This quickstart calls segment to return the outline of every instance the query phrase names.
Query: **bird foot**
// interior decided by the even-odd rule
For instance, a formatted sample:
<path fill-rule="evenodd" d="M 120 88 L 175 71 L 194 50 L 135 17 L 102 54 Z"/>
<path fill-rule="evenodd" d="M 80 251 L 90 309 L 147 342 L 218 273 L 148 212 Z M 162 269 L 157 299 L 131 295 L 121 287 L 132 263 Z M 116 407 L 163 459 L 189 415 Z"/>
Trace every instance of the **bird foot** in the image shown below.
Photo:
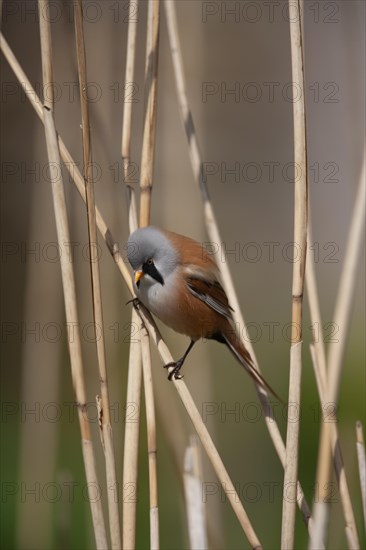
<path fill-rule="evenodd" d="M 175 362 L 171 362 L 163 366 L 166 368 L 174 367 L 172 371 L 170 372 L 168 376 L 168 380 L 170 381 L 174 378 L 176 380 L 182 379 L 183 375 L 179 372 L 181 367 L 183 363 L 179 361 Z"/>
<path fill-rule="evenodd" d="M 136 297 L 132 299 L 128 301 L 127 301 L 125 305 L 127 305 L 131 303 L 132 303 L 134 308 L 137 310 L 139 309 L 140 301 L 137 297 Z"/>

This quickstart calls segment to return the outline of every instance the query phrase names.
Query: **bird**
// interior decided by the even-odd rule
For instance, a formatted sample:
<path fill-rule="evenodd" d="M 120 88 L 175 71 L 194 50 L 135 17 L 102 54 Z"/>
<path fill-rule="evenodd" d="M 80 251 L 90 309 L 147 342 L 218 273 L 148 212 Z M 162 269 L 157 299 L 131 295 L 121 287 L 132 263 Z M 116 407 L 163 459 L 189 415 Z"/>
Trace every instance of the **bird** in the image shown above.
<path fill-rule="evenodd" d="M 202 244 L 188 237 L 152 225 L 136 229 L 130 236 L 127 245 L 127 258 L 134 272 L 132 282 L 137 301 L 142 303 L 148 310 L 173 330 L 190 338 L 189 346 L 181 358 L 164 366 L 168 368 L 173 367 L 168 376 L 169 380 L 182 378 L 181 369 L 189 353 L 199 339 L 211 339 L 226 345 L 238 361 L 257 384 L 274 395 L 277 399 L 282 400 L 257 370 L 249 352 L 241 341 L 235 330 L 232 315 L 233 311 L 219 279 L 219 269 Z"/>

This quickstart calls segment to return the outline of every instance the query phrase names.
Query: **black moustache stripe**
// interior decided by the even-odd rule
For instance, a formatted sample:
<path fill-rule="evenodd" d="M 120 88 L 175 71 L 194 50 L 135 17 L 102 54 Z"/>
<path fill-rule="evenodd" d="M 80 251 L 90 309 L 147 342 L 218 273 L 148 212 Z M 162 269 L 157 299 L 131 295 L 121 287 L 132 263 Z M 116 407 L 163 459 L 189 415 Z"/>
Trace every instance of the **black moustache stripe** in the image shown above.
<path fill-rule="evenodd" d="M 164 279 L 156 268 L 154 263 L 149 264 L 145 262 L 142 267 L 144 273 L 149 275 L 159 283 L 164 286 Z"/>

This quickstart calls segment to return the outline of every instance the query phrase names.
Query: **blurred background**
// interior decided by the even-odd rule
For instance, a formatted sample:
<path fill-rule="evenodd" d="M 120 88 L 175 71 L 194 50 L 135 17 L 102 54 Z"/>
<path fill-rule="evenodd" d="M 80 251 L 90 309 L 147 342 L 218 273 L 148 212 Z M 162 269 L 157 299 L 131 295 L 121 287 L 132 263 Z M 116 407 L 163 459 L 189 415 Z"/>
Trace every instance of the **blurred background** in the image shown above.
<path fill-rule="evenodd" d="M 291 307 L 294 166 L 293 159 L 292 100 L 301 90 L 292 86 L 287 2 L 237 2 L 189 0 L 176 3 L 189 98 L 205 165 L 206 177 L 224 242 L 211 245 L 220 257 L 225 249 L 255 352 L 266 378 L 285 399 L 288 389 Z M 1 203 L 2 256 L 1 467 L 2 484 L 1 545 L 3 549 L 95 548 L 81 453 L 79 428 L 74 408 L 56 233 L 43 128 L 1 53 L 2 198 Z M 342 328 L 331 324 L 363 156 L 365 121 L 365 4 L 362 0 L 305 2 L 304 12 L 309 188 L 317 277 L 326 345 Z M 185 378 L 265 549 L 280 546 L 283 472 L 269 437 L 253 385 L 224 347 L 214 342 L 200 342 L 184 366 Z M 124 78 L 129 2 L 114 0 L 84 1 L 84 11 L 96 201 L 122 251 L 129 234 L 120 150 L 123 101 L 134 101 L 132 159 L 138 185 L 144 99 L 144 64 L 147 1 L 138 3 L 138 42 L 135 81 L 124 88 Z M 156 155 L 151 222 L 207 243 L 200 194 L 192 175 L 185 136 L 179 115 L 163 8 L 161 18 Z M 182 483 L 183 455 L 193 427 L 154 349 L 153 369 L 158 425 L 158 469 L 161 548 L 187 548 L 189 544 Z M 364 256 L 360 264 L 341 389 L 338 421 L 343 453 L 361 540 L 365 543 L 355 445 L 355 421 L 365 419 L 365 290 Z M 108 367 L 118 476 L 121 481 L 129 343 L 135 329 L 130 324 L 131 306 L 124 306 L 129 296 L 105 245 L 100 238 L 100 259 Z M 85 372 L 101 490 L 105 487 L 104 459 L 96 423 L 95 396 L 99 391 L 93 325 L 85 207 L 65 170 L 64 176 L 72 241 L 70 251 L 75 267 Z M 53 0 L 51 10 L 57 129 L 80 167 L 82 162 L 79 97 L 72 1 Z M 321 413 L 308 346 L 318 327 L 312 327 L 305 298 L 300 456 L 299 477 L 310 505 L 316 496 L 315 478 Z M 33 0 L 3 1 L 2 31 L 38 94 L 43 92 L 37 5 Z M 203 452 L 206 509 L 211 548 L 248 548 L 248 544 Z M 144 405 L 142 401 L 137 519 L 137 548 L 149 548 L 148 472 Z M 347 546 L 337 484 L 333 486 L 329 548 L 340 549 Z M 185 338 L 161 327 L 175 358 L 187 347 Z M 295 548 L 307 548 L 307 531 L 298 512 Z M 282 407 L 276 407 L 276 418 L 284 436 L 286 428 Z"/>

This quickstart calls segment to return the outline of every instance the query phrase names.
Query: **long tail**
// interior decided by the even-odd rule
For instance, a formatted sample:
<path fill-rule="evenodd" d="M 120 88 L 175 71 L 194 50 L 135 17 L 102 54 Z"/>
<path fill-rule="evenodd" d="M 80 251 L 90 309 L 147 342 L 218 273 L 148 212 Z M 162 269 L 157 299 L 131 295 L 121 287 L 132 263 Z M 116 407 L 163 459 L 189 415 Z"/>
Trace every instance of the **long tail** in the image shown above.
<path fill-rule="evenodd" d="M 226 334 L 222 334 L 224 341 L 232 353 L 245 369 L 248 373 L 255 383 L 259 385 L 267 391 L 268 391 L 277 399 L 282 403 L 285 403 L 281 398 L 266 381 L 263 377 L 257 370 L 254 365 L 253 361 L 248 351 L 240 341 L 237 335 L 233 331 Z"/>

